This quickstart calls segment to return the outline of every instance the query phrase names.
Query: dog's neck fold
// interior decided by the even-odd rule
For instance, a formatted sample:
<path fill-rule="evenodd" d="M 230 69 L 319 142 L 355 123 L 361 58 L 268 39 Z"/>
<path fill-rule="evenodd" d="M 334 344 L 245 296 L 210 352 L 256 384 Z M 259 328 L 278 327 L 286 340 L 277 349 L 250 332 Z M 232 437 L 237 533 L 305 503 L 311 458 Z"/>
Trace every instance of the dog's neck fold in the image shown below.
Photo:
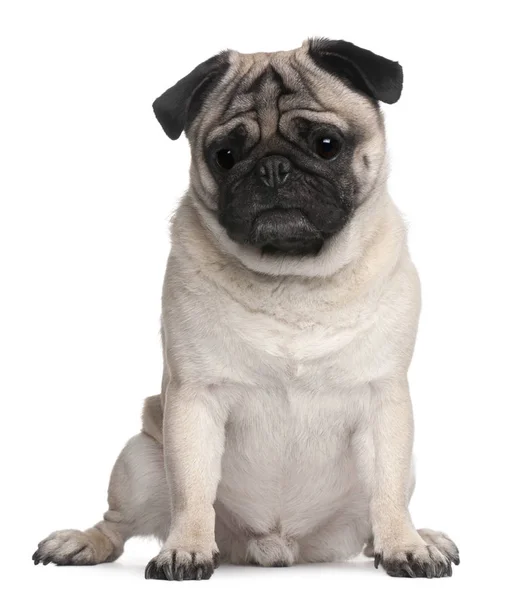
<path fill-rule="evenodd" d="M 347 288 L 352 278 L 356 287 L 362 280 L 367 287 L 374 280 L 379 282 L 390 275 L 406 251 L 406 228 L 400 213 L 389 197 L 385 186 L 380 186 L 366 202 L 357 208 L 354 217 L 338 235 L 328 240 L 319 255 L 306 257 L 262 256 L 258 250 L 240 245 L 231 240 L 217 221 L 216 213 L 207 208 L 189 191 L 184 197 L 172 220 L 173 253 L 183 258 L 187 268 L 201 271 L 210 275 L 221 273 L 220 278 L 249 280 L 253 284 L 271 281 L 275 286 L 283 276 L 287 284 L 307 282 L 309 286 L 321 283 Z"/>

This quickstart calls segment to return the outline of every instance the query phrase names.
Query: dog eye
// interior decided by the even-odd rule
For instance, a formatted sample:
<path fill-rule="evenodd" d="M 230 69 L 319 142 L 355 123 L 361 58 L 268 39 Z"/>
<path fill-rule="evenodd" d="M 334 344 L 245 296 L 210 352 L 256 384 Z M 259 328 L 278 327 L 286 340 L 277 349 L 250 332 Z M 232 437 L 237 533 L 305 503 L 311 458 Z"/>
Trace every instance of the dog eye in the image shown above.
<path fill-rule="evenodd" d="M 317 140 L 315 144 L 315 152 L 322 158 L 328 160 L 335 158 L 338 154 L 340 150 L 340 143 L 337 139 L 330 137 L 324 137 Z"/>
<path fill-rule="evenodd" d="M 236 161 L 232 150 L 223 148 L 217 151 L 215 158 L 216 162 L 221 169 L 229 170 L 235 165 Z"/>

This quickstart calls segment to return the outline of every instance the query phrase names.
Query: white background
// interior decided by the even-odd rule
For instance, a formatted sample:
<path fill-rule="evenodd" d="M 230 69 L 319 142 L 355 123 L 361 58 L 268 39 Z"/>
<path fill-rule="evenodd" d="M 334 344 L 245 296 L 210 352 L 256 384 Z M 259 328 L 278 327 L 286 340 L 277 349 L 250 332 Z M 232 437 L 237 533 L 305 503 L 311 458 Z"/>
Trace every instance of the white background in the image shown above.
<path fill-rule="evenodd" d="M 265 595 L 336 597 L 444 597 L 495 589 L 505 558 L 505 498 L 499 490 L 505 477 L 506 355 L 506 198 L 505 40 L 499 2 L 305 2 L 217 1 L 205 2 L 22 1 L 2 2 L 0 18 L 1 270 L 1 484 L 2 522 L 0 589 L 14 586 L 7 597 L 74 598 L 117 596 L 129 598 L 209 598 Z M 395 580 L 374 569 L 371 562 L 276 569 L 221 567 L 209 582 L 174 583 L 143 580 L 144 565 L 158 551 L 155 542 L 131 541 L 117 564 L 84 568 L 33 567 L 30 557 L 40 539 L 56 528 L 86 528 L 101 519 L 110 469 L 124 442 L 139 430 L 142 398 L 159 390 L 161 367 L 159 332 L 160 289 L 169 246 L 168 219 L 186 186 L 189 154 L 185 139 L 170 143 L 152 115 L 151 101 L 197 64 L 225 47 L 248 51 L 291 49 L 311 35 L 345 39 L 401 62 L 405 70 L 405 89 L 400 103 L 385 108 L 391 163 L 390 191 L 409 222 L 410 247 L 423 282 L 423 311 L 417 347 L 410 375 L 415 412 L 418 482 L 411 509 L 416 525 L 446 530 L 459 544 L 463 562 L 450 580 Z"/>

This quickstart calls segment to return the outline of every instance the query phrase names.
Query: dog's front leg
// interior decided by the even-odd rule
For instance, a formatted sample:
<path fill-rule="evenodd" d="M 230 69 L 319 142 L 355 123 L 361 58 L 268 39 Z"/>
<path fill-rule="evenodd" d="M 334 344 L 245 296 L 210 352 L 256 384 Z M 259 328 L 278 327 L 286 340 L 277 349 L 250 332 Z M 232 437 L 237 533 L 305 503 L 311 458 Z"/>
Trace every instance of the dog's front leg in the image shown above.
<path fill-rule="evenodd" d="M 218 550 L 215 540 L 215 514 L 213 506 L 220 477 L 221 461 L 224 445 L 224 431 L 227 414 L 227 408 L 217 394 L 211 393 L 209 389 L 189 386 L 168 386 L 163 419 L 164 458 L 170 493 L 171 509 L 170 534 L 159 555 L 150 562 L 146 569 L 146 578 L 175 580 L 192 579 L 209 579 L 218 563 Z"/>
<path fill-rule="evenodd" d="M 373 385 L 373 445 L 374 455 L 370 479 L 370 514 L 374 540 L 375 566 L 382 564 L 389 575 L 407 577 L 439 577 L 451 574 L 451 562 L 437 547 L 426 543 L 419 534 L 412 523 L 408 508 L 410 496 L 410 486 L 413 437 L 413 419 L 411 402 L 407 380 L 402 378 Z"/>

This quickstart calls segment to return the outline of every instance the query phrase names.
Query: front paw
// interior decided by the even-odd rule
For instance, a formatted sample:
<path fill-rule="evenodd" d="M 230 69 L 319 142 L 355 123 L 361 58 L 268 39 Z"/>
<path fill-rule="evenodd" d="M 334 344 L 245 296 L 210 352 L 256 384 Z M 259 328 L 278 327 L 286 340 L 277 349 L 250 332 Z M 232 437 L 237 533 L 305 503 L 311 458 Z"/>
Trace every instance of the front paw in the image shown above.
<path fill-rule="evenodd" d="M 202 580 L 209 579 L 219 564 L 219 553 L 216 546 L 210 551 L 196 551 L 172 548 L 163 548 L 157 557 L 153 558 L 148 564 L 145 571 L 145 579 L 157 579 L 173 581 L 190 580 Z"/>
<path fill-rule="evenodd" d="M 452 575 L 452 567 L 451 560 L 434 545 L 424 543 L 422 540 L 420 543 L 400 545 L 391 549 L 379 549 L 375 551 L 375 567 L 382 566 L 390 576 L 397 577 L 408 577 L 412 578 L 419 577 L 426 578 L 447 577 Z"/>

